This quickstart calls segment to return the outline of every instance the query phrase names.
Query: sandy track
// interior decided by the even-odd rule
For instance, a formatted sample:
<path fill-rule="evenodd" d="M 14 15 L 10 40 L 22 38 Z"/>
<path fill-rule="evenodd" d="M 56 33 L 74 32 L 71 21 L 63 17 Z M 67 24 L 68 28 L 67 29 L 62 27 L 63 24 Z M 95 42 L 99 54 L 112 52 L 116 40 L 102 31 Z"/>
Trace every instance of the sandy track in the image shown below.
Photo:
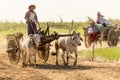
<path fill-rule="evenodd" d="M 69 67 L 66 67 L 62 66 L 62 62 L 60 58 L 60 62 L 60 66 L 56 66 L 55 63 L 55 57 L 50 57 L 48 62 L 45 64 L 39 64 L 38 62 L 37 67 L 35 70 L 32 65 L 30 65 L 25 68 L 21 68 L 21 60 L 20 63 L 17 65 L 11 65 L 8 60 L 7 54 L 0 54 L 0 80 L 120 80 L 120 64 L 116 63 L 108 63 L 94 62 L 84 61 L 80 61 L 80 59 L 78 59 L 78 63 L 76 67 L 73 67 L 72 65 L 73 61 L 72 59 L 68 62 L 70 62 Z"/>
<path fill-rule="evenodd" d="M 56 66 L 55 63 L 55 57 L 51 56 L 46 64 L 41 64 L 39 63 L 39 59 L 37 59 L 37 67 L 35 70 L 32 65 L 29 65 L 25 68 L 21 68 L 21 60 L 18 65 L 12 65 L 10 64 L 6 53 L 5 54 L 6 48 L 7 47 L 3 46 L 1 47 L 0 48 L 1 52 L 0 57 L 0 80 L 120 80 L 120 64 L 118 63 L 111 63 L 99 62 L 81 61 L 81 59 L 78 59 L 78 63 L 76 67 L 73 67 L 73 61 L 71 58 L 69 61 L 69 67 L 66 67 L 62 66 L 62 62 L 61 58 L 59 59 L 60 65 L 61 66 Z M 86 50 L 86 49 L 83 42 L 82 41 L 82 46 L 79 47 L 78 50 Z M 55 46 L 51 47 L 51 50 L 54 51 L 54 47 Z M 106 44 L 102 46 L 105 47 L 109 47 Z M 95 47 L 99 47 L 98 45 Z"/>

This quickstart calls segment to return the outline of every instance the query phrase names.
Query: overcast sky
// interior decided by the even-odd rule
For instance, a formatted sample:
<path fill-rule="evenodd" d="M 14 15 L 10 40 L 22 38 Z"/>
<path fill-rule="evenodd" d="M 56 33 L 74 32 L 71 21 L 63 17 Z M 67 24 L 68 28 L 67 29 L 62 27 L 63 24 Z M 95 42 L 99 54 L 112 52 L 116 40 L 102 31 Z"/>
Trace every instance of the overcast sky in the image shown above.
<path fill-rule="evenodd" d="M 39 19 L 39 21 L 60 21 L 59 16 L 62 16 L 63 20 L 66 21 L 71 21 L 72 19 L 76 21 L 83 21 L 87 20 L 87 16 L 89 16 L 95 19 L 96 17 L 97 12 L 99 11 L 107 18 L 120 18 L 120 0 L 0 0 L 0 20 L 2 21 L 6 20 L 11 21 L 24 21 L 24 16 L 27 10 L 28 10 L 28 6 L 31 4 L 35 4 L 37 7 L 36 11 L 38 15 Z"/>

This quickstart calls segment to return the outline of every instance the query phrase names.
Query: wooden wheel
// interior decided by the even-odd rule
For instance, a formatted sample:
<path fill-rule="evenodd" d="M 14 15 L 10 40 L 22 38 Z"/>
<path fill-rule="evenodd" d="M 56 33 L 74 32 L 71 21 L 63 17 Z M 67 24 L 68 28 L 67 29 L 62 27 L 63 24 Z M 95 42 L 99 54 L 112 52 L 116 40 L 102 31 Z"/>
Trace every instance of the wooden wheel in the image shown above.
<path fill-rule="evenodd" d="M 39 47 L 38 51 L 38 55 L 40 59 L 41 62 L 46 63 L 48 60 L 50 52 L 50 43 L 46 43 L 48 44 L 45 44 Z M 45 32 L 45 35 L 48 35 L 49 37 L 50 33 L 49 26 L 47 22 L 47 28 Z"/>
<path fill-rule="evenodd" d="M 115 31 L 113 30 L 115 29 L 110 29 L 108 33 L 107 40 L 108 40 L 108 44 L 110 47 L 115 46 L 113 47 L 117 46 L 118 38 L 118 37 Z"/>
<path fill-rule="evenodd" d="M 23 35 L 22 33 L 18 33 L 14 34 L 11 34 L 7 35 L 7 51 L 6 51 L 8 54 L 9 59 L 10 63 L 15 65 L 18 64 L 18 63 L 20 59 L 20 54 L 19 41 Z"/>
<path fill-rule="evenodd" d="M 12 41 L 12 39 L 8 41 L 8 45 L 7 50 L 10 63 L 15 65 L 18 64 L 18 63 L 20 59 L 20 51 L 18 47 L 18 45 L 16 41 L 16 40 L 13 39 Z"/>
<path fill-rule="evenodd" d="M 48 60 L 50 51 L 49 53 L 49 44 L 44 46 L 43 46 L 39 48 L 38 53 L 38 57 L 39 55 L 40 60 L 42 63 L 46 63 Z"/>

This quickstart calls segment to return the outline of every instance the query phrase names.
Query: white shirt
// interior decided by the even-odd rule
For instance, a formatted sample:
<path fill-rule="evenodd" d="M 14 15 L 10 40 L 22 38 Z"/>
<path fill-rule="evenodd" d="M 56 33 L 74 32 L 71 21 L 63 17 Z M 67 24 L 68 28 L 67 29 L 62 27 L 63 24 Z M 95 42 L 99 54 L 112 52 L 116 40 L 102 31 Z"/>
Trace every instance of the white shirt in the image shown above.
<path fill-rule="evenodd" d="M 30 11 L 30 15 L 29 19 L 33 21 L 31 22 L 36 22 L 35 17 L 35 13 L 31 12 Z"/>
<path fill-rule="evenodd" d="M 103 24 L 105 23 L 107 25 L 112 25 L 112 23 L 105 19 L 104 16 L 101 15 L 100 21 L 102 25 Z"/>
<path fill-rule="evenodd" d="M 96 26 L 96 25 L 92 27 L 91 25 L 88 30 L 88 34 L 95 33 L 93 32 L 98 32 L 98 30 Z"/>

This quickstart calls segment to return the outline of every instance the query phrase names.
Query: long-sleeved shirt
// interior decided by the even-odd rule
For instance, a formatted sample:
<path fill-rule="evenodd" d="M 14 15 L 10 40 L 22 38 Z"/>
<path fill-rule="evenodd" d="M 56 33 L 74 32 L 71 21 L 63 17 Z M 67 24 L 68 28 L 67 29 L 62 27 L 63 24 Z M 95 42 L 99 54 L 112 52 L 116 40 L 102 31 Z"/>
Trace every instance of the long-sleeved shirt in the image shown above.
<path fill-rule="evenodd" d="M 107 25 L 112 25 L 112 23 L 105 19 L 103 15 L 101 15 L 97 17 L 97 23 L 100 24 L 104 24 L 105 23 Z"/>
<path fill-rule="evenodd" d="M 36 23 L 37 21 L 38 23 L 38 18 L 36 12 L 34 11 L 27 11 L 25 15 L 25 20 L 31 20 L 31 21 Z"/>
<path fill-rule="evenodd" d="M 102 17 L 105 17 L 101 15 L 97 17 L 97 23 L 102 24 L 104 23 L 104 18 Z"/>
<path fill-rule="evenodd" d="M 90 26 L 88 30 L 89 35 L 90 34 L 93 33 L 98 32 L 97 26 L 95 24 L 94 26 Z"/>

